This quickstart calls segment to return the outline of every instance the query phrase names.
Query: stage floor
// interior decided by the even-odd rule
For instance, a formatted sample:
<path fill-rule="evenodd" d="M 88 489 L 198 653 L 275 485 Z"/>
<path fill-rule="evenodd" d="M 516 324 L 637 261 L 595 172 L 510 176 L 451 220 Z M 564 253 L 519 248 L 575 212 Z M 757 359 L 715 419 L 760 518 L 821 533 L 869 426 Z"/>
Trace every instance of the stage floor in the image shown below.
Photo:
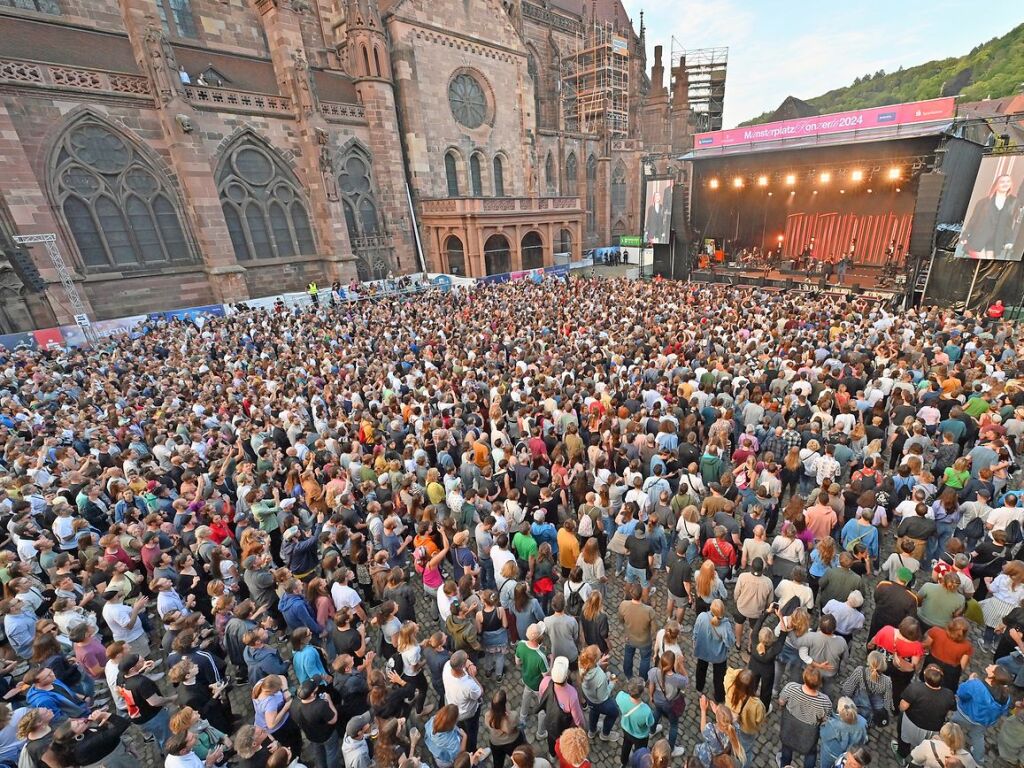
<path fill-rule="evenodd" d="M 768 270 L 719 265 L 705 270 L 694 270 L 691 275 L 692 281 L 729 283 L 779 289 L 822 290 L 834 292 L 860 292 L 882 298 L 888 298 L 905 292 L 905 281 L 894 285 L 891 280 L 883 280 L 883 269 L 875 267 L 855 266 L 848 270 L 844 280 L 840 281 L 838 274 L 834 273 L 827 278 L 822 274 L 773 269 Z"/>

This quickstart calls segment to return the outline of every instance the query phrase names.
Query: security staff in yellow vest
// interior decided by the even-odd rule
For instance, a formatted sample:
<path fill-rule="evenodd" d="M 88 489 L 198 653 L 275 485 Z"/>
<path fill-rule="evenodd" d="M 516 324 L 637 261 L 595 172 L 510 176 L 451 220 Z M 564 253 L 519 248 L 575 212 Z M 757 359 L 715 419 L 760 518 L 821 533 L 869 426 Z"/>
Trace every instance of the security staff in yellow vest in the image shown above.
<path fill-rule="evenodd" d="M 307 289 L 308 294 L 311 300 L 314 305 L 318 303 L 318 287 L 316 282 L 314 280 L 308 284 Z"/>

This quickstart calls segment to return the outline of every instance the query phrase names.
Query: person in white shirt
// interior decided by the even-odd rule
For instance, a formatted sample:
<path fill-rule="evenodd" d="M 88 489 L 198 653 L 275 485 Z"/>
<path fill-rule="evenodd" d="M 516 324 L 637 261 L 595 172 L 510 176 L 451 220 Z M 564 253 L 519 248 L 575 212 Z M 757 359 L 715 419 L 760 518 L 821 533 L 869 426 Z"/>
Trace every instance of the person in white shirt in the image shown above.
<path fill-rule="evenodd" d="M 459 722 L 467 736 L 467 751 L 472 753 L 476 750 L 479 725 L 480 706 L 483 690 L 476 678 L 476 666 L 470 662 L 466 653 L 460 650 L 455 652 L 443 668 L 442 676 L 444 687 L 446 704 L 453 704 L 459 708 Z"/>
<path fill-rule="evenodd" d="M 804 583 L 807 574 L 803 567 L 795 567 L 792 571 L 789 579 L 783 579 L 775 589 L 775 596 L 780 607 L 784 608 L 791 599 L 795 597 L 799 599 L 799 605 L 811 611 L 814 605 L 814 595 L 810 587 Z"/>
<path fill-rule="evenodd" d="M 1017 521 L 1019 524 L 1024 523 L 1024 510 L 1018 506 L 1018 500 L 1016 496 L 1012 494 L 1008 494 L 1004 499 L 1004 506 L 999 508 L 994 509 L 988 514 L 985 526 L 986 530 L 990 531 L 999 530 L 1005 530 L 1011 521 Z"/>
<path fill-rule="evenodd" d="M 223 748 L 219 746 L 210 750 L 205 759 L 200 759 L 193 750 L 197 740 L 196 734 L 190 731 L 171 735 L 163 747 L 166 753 L 164 768 L 210 768 L 223 760 L 224 754 Z"/>
<path fill-rule="evenodd" d="M 142 657 L 148 656 L 150 650 L 147 636 L 139 616 L 144 610 L 149 601 L 145 595 L 137 598 L 134 606 L 130 607 L 124 604 L 124 594 L 119 590 L 108 590 L 102 595 L 106 603 L 102 610 L 102 615 L 110 630 L 115 641 L 123 641 L 130 647 L 131 651 Z"/>
<path fill-rule="evenodd" d="M 445 624 L 452 613 L 451 603 L 457 592 L 457 583 L 449 578 L 436 593 L 437 606 L 441 624 Z"/>
<path fill-rule="evenodd" d="M 351 571 L 346 570 L 335 575 L 335 582 L 331 588 L 331 597 L 337 611 L 347 608 L 360 615 L 365 619 L 365 614 L 361 606 L 362 599 L 357 591 L 348 586 L 348 580 L 351 576 Z"/>

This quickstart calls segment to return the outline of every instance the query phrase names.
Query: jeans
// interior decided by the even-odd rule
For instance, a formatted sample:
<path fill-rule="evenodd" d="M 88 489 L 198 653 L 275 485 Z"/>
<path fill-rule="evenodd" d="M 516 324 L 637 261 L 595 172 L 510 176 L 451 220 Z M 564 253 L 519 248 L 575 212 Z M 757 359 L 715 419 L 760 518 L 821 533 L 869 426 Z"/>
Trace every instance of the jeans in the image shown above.
<path fill-rule="evenodd" d="M 625 645 L 623 661 L 623 669 L 624 675 L 627 680 L 633 678 L 633 664 L 635 656 L 638 652 L 640 656 L 639 669 L 639 676 L 646 681 L 649 670 L 652 656 L 652 649 L 650 645 L 640 648 L 627 643 Z"/>
<path fill-rule="evenodd" d="M 592 733 L 596 732 L 599 719 L 601 715 L 604 715 L 604 721 L 602 731 L 605 736 L 611 733 L 613 727 L 620 713 L 612 697 L 610 697 L 603 702 L 595 704 L 591 701 L 588 710 L 588 732 Z"/>
<path fill-rule="evenodd" d="M 541 733 L 545 732 L 545 727 L 546 712 L 542 709 L 538 709 L 540 698 L 539 692 L 532 689 L 524 684 L 520 708 L 519 717 L 521 726 L 525 731 L 527 723 L 527 718 L 536 712 L 537 718 L 537 731 Z"/>
<path fill-rule="evenodd" d="M 954 522 L 944 522 L 936 522 L 936 532 L 928 541 L 926 559 L 929 561 L 936 560 L 944 550 L 950 538 L 954 535 L 956 526 Z"/>
<path fill-rule="evenodd" d="M 794 752 L 790 749 L 786 747 L 782 747 L 781 752 L 781 765 L 785 768 L 793 763 L 793 758 Z M 803 760 L 803 764 L 804 768 L 816 768 L 818 757 L 818 753 L 816 749 L 814 752 L 804 755 Z"/>
<path fill-rule="evenodd" d="M 963 729 L 967 742 L 967 747 L 975 761 L 980 765 L 984 765 L 985 751 L 985 733 L 988 727 L 969 720 L 958 711 L 952 715 L 951 721 L 957 723 Z"/>
<path fill-rule="evenodd" d="M 995 663 L 1003 667 L 1014 676 L 1014 685 L 1018 687 L 1024 687 L 1024 657 L 1015 652 L 1010 655 L 995 659 Z"/>
<path fill-rule="evenodd" d="M 169 727 L 170 712 L 168 708 L 163 708 L 153 717 L 149 721 L 138 724 L 141 729 L 154 737 L 162 750 L 165 743 L 171 734 Z"/>
<path fill-rule="evenodd" d="M 481 557 L 479 562 L 480 566 L 480 577 L 482 589 L 487 589 L 496 590 L 496 584 L 492 560 L 488 558 Z"/>
<path fill-rule="evenodd" d="M 338 764 L 339 750 L 339 738 L 337 732 L 332 729 L 330 736 L 326 742 L 320 743 L 314 742 L 307 740 L 311 747 L 315 768 L 332 768 Z"/>
<path fill-rule="evenodd" d="M 459 721 L 459 725 L 467 735 L 467 751 L 471 753 L 477 749 L 478 736 L 481 714 L 479 707 L 475 714 L 468 718 Z"/>
<path fill-rule="evenodd" d="M 874 694 L 870 694 L 862 690 L 856 694 L 853 698 L 859 713 L 867 719 L 870 725 L 872 719 L 868 717 L 868 713 L 881 715 L 888 719 L 892 714 L 885 708 L 884 698 L 880 695 Z"/>
<path fill-rule="evenodd" d="M 669 726 L 668 739 L 670 746 L 675 747 L 678 734 L 679 722 L 679 718 L 671 712 L 671 708 L 669 704 L 662 704 L 656 702 L 653 707 L 655 720 L 652 730 L 656 728 L 662 716 L 666 717 L 669 722 Z"/>
<path fill-rule="evenodd" d="M 748 734 L 737 727 L 736 731 L 738 739 L 744 750 L 745 754 L 745 760 L 740 768 L 749 768 L 752 763 L 753 754 L 756 743 L 756 735 Z"/>
<path fill-rule="evenodd" d="M 647 574 L 646 569 L 637 569 L 627 563 L 626 566 L 626 570 L 625 583 L 629 584 L 634 582 L 639 583 L 642 588 L 646 588 L 648 586 L 647 581 Z"/>

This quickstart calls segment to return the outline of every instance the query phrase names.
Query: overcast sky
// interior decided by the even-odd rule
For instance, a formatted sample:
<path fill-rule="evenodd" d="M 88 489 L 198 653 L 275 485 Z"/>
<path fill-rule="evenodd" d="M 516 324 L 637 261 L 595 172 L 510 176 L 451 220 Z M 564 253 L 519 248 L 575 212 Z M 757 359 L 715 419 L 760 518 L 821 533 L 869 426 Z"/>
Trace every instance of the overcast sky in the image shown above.
<path fill-rule="evenodd" d="M 982 3 L 953 0 L 862 0 L 853 2 L 792 0 L 622 0 L 637 29 L 640 9 L 645 11 L 649 67 L 653 59 L 653 47 L 659 43 L 665 47 L 666 86 L 673 35 L 684 49 L 729 46 L 729 59 L 725 106 L 725 128 L 777 107 L 788 94 L 807 99 L 851 83 L 855 77 L 882 69 L 890 71 L 935 59 L 965 54 L 977 44 L 1006 33 L 1024 20 L 1024 4 L 1018 0 L 992 0 Z"/>

